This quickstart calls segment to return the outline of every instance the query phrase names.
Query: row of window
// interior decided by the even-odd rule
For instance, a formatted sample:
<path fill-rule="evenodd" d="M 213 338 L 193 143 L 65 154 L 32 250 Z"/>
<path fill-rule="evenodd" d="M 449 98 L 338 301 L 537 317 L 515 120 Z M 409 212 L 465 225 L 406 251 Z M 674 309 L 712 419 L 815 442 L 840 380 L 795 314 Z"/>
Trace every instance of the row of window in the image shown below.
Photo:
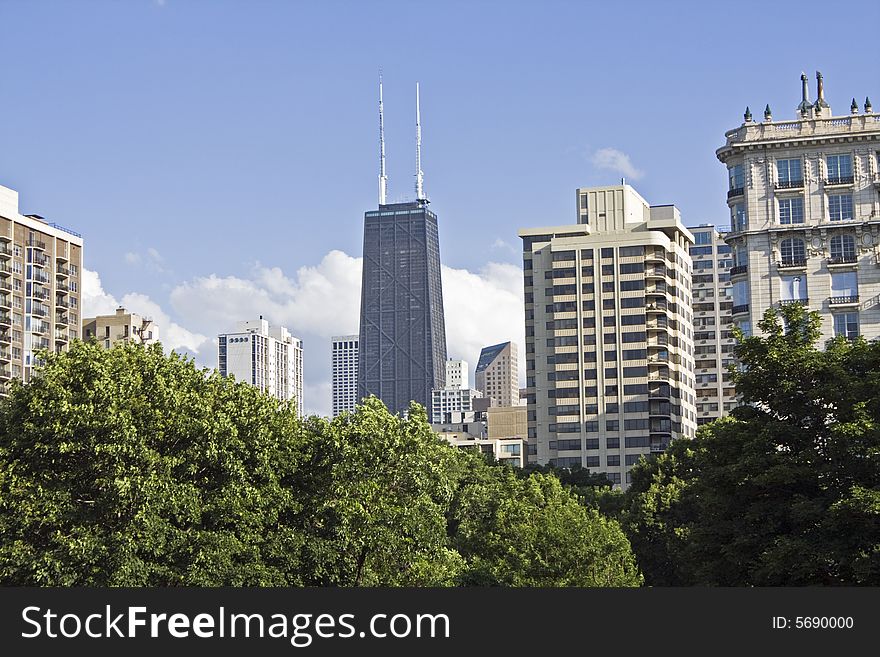
<path fill-rule="evenodd" d="M 853 182 L 853 158 L 851 154 L 845 153 L 825 156 L 826 182 L 832 184 L 844 184 Z M 801 158 L 777 159 L 775 165 L 777 186 L 793 188 L 802 186 L 804 181 L 803 172 L 803 163 Z M 744 167 L 741 163 L 728 168 L 729 178 L 729 187 L 731 191 L 743 190 L 745 186 Z M 880 165 L 880 153 L 877 153 L 878 165 Z"/>

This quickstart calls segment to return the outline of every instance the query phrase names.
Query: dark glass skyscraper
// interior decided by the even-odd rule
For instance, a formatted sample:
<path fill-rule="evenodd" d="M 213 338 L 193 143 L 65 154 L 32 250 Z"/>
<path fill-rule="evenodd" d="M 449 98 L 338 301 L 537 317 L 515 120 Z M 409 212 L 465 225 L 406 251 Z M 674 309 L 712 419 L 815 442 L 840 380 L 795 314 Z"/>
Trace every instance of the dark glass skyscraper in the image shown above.
<path fill-rule="evenodd" d="M 445 383 L 446 339 L 441 279 L 437 217 L 428 207 L 427 199 L 411 202 L 379 205 L 379 210 L 365 212 L 361 309 L 360 318 L 359 398 L 376 394 L 392 412 L 406 412 L 411 399 L 430 409 L 432 388 L 442 388 Z"/>

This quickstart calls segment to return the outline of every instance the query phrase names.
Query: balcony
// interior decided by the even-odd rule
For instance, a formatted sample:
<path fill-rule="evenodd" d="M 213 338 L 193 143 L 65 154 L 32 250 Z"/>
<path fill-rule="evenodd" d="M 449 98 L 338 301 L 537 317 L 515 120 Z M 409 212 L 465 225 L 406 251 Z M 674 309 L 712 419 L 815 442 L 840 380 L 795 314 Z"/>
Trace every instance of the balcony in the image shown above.
<path fill-rule="evenodd" d="M 48 275 L 40 271 L 34 270 L 33 275 L 33 280 L 40 283 L 44 284 L 48 284 L 50 279 L 49 279 Z"/>
<path fill-rule="evenodd" d="M 776 182 L 774 186 L 775 190 L 791 190 L 802 189 L 804 185 L 803 179 L 796 179 L 798 180 L 780 181 Z"/>
<path fill-rule="evenodd" d="M 808 303 L 808 298 L 803 298 L 799 299 L 794 299 L 780 300 L 779 303 L 780 306 L 795 305 L 802 305 L 806 306 Z"/>
<path fill-rule="evenodd" d="M 11 326 L 11 314 L 4 312 L 0 312 L 0 326 L 4 326 L 8 327 Z"/>
<path fill-rule="evenodd" d="M 48 349 L 50 346 L 50 340 L 43 338 L 34 341 L 34 349 Z"/>
<path fill-rule="evenodd" d="M 734 315 L 740 314 L 744 314 L 749 312 L 749 304 L 742 304 L 740 305 L 736 305 L 731 308 L 731 314 Z"/>
<path fill-rule="evenodd" d="M 645 274 L 647 278 L 665 278 L 667 274 L 666 267 L 664 266 L 656 266 L 647 268 Z"/>
<path fill-rule="evenodd" d="M 847 176 L 838 176 L 828 177 L 825 181 L 825 186 L 852 185 L 854 182 L 854 176 L 851 175 Z"/>
<path fill-rule="evenodd" d="M 70 272 L 69 268 L 62 265 L 58 265 L 56 269 L 56 275 L 60 277 L 70 277 Z"/>
<path fill-rule="evenodd" d="M 0 243 L 0 257 L 8 258 L 12 257 L 13 253 L 11 249 L 4 243 Z"/>
<path fill-rule="evenodd" d="M 0 361 L 8 362 L 12 360 L 11 351 L 7 348 L 0 348 Z"/>
<path fill-rule="evenodd" d="M 646 303 L 646 311 L 649 313 L 663 313 L 667 311 L 669 306 L 664 302 L 657 303 L 653 302 Z"/>
<path fill-rule="evenodd" d="M 2 274 L 7 275 L 12 273 L 12 269 L 8 263 L 0 261 L 0 274 Z"/>
<path fill-rule="evenodd" d="M 65 313 L 56 313 L 55 317 L 55 321 L 56 325 L 60 325 L 69 326 L 69 316 Z"/>
<path fill-rule="evenodd" d="M 9 310 L 12 306 L 10 305 L 12 304 L 11 297 L 7 295 L 2 295 L 0 298 L 0 308 Z"/>
<path fill-rule="evenodd" d="M 647 251 L 645 257 L 646 262 L 661 262 L 666 263 L 666 258 L 665 251 L 653 250 L 655 251 Z"/>
<path fill-rule="evenodd" d="M 59 293 L 66 294 L 70 289 L 68 284 L 62 281 L 56 281 L 56 291 Z"/>
<path fill-rule="evenodd" d="M 744 187 L 739 187 L 735 188 L 729 190 L 727 196 L 728 200 L 737 197 L 744 195 Z"/>
<path fill-rule="evenodd" d="M 68 262 L 69 260 L 67 253 L 64 251 L 60 251 L 55 254 L 56 259 L 56 262 Z M 59 268 L 60 270 L 60 265 Z"/>
<path fill-rule="evenodd" d="M 68 336 L 66 331 L 60 330 L 56 330 L 54 335 L 55 339 L 55 342 L 68 342 Z"/>
<path fill-rule="evenodd" d="M 731 277 L 747 273 L 748 269 L 748 265 L 737 265 L 730 268 L 729 273 Z"/>
<path fill-rule="evenodd" d="M 7 344 L 11 342 L 12 337 L 9 331 L 0 331 L 0 344 Z"/>
<path fill-rule="evenodd" d="M 61 308 L 68 309 L 71 305 L 66 301 L 57 298 L 56 303 L 56 307 Z"/>
<path fill-rule="evenodd" d="M 791 258 L 777 262 L 777 268 L 783 269 L 806 268 L 807 260 L 806 258 Z"/>
<path fill-rule="evenodd" d="M 5 280 L 0 280 L 0 291 L 9 292 L 13 290 L 12 284 Z"/>
<path fill-rule="evenodd" d="M 48 300 L 50 295 L 48 291 L 40 289 L 34 287 L 30 296 L 33 298 L 41 300 Z"/>
<path fill-rule="evenodd" d="M 33 259 L 33 264 L 42 268 L 48 267 L 50 263 L 50 259 L 44 255 L 38 254 L 34 254 Z"/>
<path fill-rule="evenodd" d="M 11 370 L 7 367 L 0 367 L 0 380 L 7 380 L 11 379 Z"/>
<path fill-rule="evenodd" d="M 43 317 L 48 317 L 48 308 L 40 306 L 35 304 L 32 310 L 32 314 L 36 316 Z"/>
<path fill-rule="evenodd" d="M 38 240 L 32 239 L 28 241 L 27 245 L 33 248 L 45 251 L 46 247 L 45 242 Z"/>
<path fill-rule="evenodd" d="M 854 265 L 858 263 L 858 256 L 854 254 L 845 255 L 827 258 L 827 266 L 831 267 L 838 266 Z"/>
<path fill-rule="evenodd" d="M 829 305 L 836 306 L 844 306 L 857 305 L 859 302 L 859 295 L 850 295 L 848 296 L 833 296 L 829 298 Z"/>

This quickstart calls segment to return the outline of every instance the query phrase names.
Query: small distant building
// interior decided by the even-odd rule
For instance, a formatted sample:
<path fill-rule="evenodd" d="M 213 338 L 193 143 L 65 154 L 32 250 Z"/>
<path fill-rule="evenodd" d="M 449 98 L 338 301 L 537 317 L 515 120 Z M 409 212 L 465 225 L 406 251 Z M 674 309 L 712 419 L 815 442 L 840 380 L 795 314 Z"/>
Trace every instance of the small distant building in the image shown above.
<path fill-rule="evenodd" d="M 94 340 L 107 349 L 119 343 L 131 343 L 149 345 L 159 341 L 159 332 L 158 328 L 152 319 L 135 313 L 129 312 L 123 307 L 119 307 L 113 315 L 104 315 L 83 319 L 83 336 L 85 341 Z"/>
<path fill-rule="evenodd" d="M 458 414 L 474 411 L 474 400 L 483 396 L 480 392 L 474 389 L 467 388 L 469 364 L 463 360 L 446 360 L 445 373 L 446 385 L 442 388 L 432 390 L 431 417 L 431 423 L 437 423 L 450 422 L 452 417 Z"/>
<path fill-rule="evenodd" d="M 481 392 L 484 397 L 491 398 L 493 406 L 514 406 L 520 404 L 520 389 L 518 383 L 518 351 L 516 343 L 506 342 L 482 348 L 475 372 L 475 388 Z"/>
<path fill-rule="evenodd" d="M 354 412 L 358 401 L 357 394 L 357 386 L 359 347 L 359 335 L 351 335 L 335 336 L 331 337 L 332 403 L 332 418 L 344 412 Z"/>

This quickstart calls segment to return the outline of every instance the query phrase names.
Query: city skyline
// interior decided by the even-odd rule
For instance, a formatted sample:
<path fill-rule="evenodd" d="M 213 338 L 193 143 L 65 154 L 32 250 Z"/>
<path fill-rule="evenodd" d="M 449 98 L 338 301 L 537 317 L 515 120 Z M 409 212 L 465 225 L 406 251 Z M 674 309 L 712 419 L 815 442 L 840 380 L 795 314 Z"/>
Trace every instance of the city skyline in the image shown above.
<path fill-rule="evenodd" d="M 818 13 L 805 4 L 794 14 L 783 5 L 761 6 L 762 20 L 783 20 L 791 29 L 780 37 L 772 67 L 756 67 L 754 58 L 731 58 L 726 46 L 700 25 L 718 24 L 724 8 L 700 7 L 684 19 L 643 4 L 628 36 L 631 48 L 618 59 L 584 69 L 584 53 L 611 49 L 617 37 L 589 28 L 617 16 L 621 9 L 554 3 L 549 6 L 512 5 L 502 18 L 489 7 L 459 5 L 457 10 L 388 4 L 380 18 L 391 31 L 416 19 L 432 33 L 449 32 L 460 47 L 456 53 L 427 39 L 421 58 L 411 58 L 405 43 L 366 44 L 379 19 L 355 4 L 348 5 L 352 27 L 331 20 L 332 8 L 267 5 L 255 12 L 229 4 L 207 8 L 170 2 L 117 6 L 87 2 L 46 12 L 19 2 L 0 7 L 4 21 L 17 26 L 2 47 L 13 65 L 5 88 L 21 102 L 4 107 L 0 183 L 21 192 L 22 208 L 82 232 L 89 242 L 83 279 L 88 316 L 114 311 L 118 304 L 156 319 L 166 344 L 195 355 L 200 365 L 216 367 L 214 337 L 234 307 L 245 317 L 262 314 L 289 327 L 312 347 L 306 367 L 307 410 L 330 414 L 329 336 L 356 331 L 360 271 L 358 215 L 375 195 L 375 79 L 380 66 L 384 71 L 389 122 L 389 200 L 412 186 L 410 81 L 421 81 L 429 193 L 439 214 L 449 357 L 475 360 L 481 346 L 514 339 L 522 347 L 522 281 L 516 231 L 525 226 L 563 223 L 571 211 L 571 188 L 633 180 L 647 197 L 679 206 L 686 225 L 726 224 L 726 170 L 713 156 L 726 130 L 738 124 L 746 104 L 758 116 L 768 102 L 776 120 L 795 119 L 792 103 L 800 71 L 824 71 L 829 99 L 841 112 L 853 95 L 880 97 L 867 64 L 833 48 L 819 54 L 795 46 L 796 35 L 815 31 Z M 758 54 L 766 48 L 757 34 L 743 34 L 739 49 Z M 870 35 L 869 19 L 852 26 L 854 42 Z M 38 29 L 45 38 L 39 50 L 28 47 L 28 36 Z M 521 50 L 522 40 L 537 34 L 536 44 Z M 72 19 L 83 27 L 75 33 L 66 30 Z M 338 53 L 324 46 L 332 33 Z M 314 49 L 319 59 L 300 57 Z"/>

